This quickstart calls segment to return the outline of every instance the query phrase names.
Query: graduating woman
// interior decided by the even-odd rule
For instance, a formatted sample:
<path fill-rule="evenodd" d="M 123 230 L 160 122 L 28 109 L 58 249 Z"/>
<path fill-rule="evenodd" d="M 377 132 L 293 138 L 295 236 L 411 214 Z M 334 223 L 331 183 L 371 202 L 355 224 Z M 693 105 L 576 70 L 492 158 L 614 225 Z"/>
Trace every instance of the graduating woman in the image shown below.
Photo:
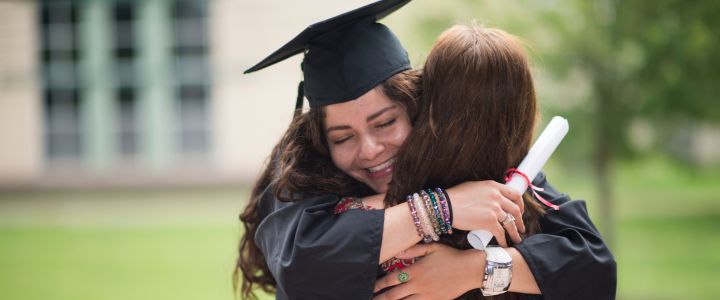
<path fill-rule="evenodd" d="M 298 52 L 306 52 L 303 67 L 305 78 L 304 92 L 311 104 L 311 111 L 297 117 L 274 151 L 272 160 L 253 190 L 251 202 L 241 217 L 246 227 L 246 234 L 241 242 L 238 266 L 243 276 L 243 292 L 248 297 L 254 284 L 277 293 L 280 299 L 368 299 L 377 289 L 407 281 L 379 297 L 431 297 L 452 298 L 482 285 L 483 268 L 490 261 L 485 252 L 436 246 L 420 250 L 428 256 L 408 267 L 404 277 L 392 275 L 375 284 L 378 264 L 419 242 L 431 229 L 419 230 L 410 205 L 400 204 L 407 197 L 387 196 L 385 209 L 369 210 L 353 209 L 337 214 L 340 196 L 367 196 L 361 203 L 377 208 L 382 208 L 384 195 L 369 196 L 387 191 L 398 163 L 406 161 L 404 151 L 413 151 L 417 146 L 407 144 L 406 140 L 413 130 L 433 125 L 427 122 L 440 107 L 431 105 L 420 110 L 416 108 L 418 74 L 409 71 L 406 53 L 389 30 L 374 20 L 408 1 L 382 1 L 311 27 L 311 35 L 300 36 L 260 64 L 261 68 Z M 543 177 L 535 178 L 535 184 L 547 189 L 542 195 L 561 208 L 538 217 L 540 231 L 521 242 L 523 202 L 520 195 L 492 180 L 461 182 L 465 180 L 500 179 L 493 173 L 460 174 L 466 178 L 442 179 L 454 187 L 434 194 L 439 199 L 445 194 L 449 213 L 437 212 L 456 230 L 486 229 L 492 232 L 501 246 L 506 246 L 505 231 L 516 245 L 505 250 L 513 261 L 511 292 L 542 293 L 545 298 L 613 298 L 615 290 L 615 262 L 589 219 L 581 201 L 571 201 L 548 186 Z M 496 170 L 519 158 L 529 143 L 512 144 L 513 153 L 495 157 L 500 162 L 488 161 L 488 170 Z M 429 285 L 421 283 L 430 266 L 444 275 L 427 282 L 437 286 L 428 293 L 418 289 Z M 504 136 L 487 135 L 472 143 L 500 143 L 506 148 L 510 147 Z M 432 177 L 418 177 L 423 184 Z M 523 130 L 532 133 L 532 126 Z M 401 183 L 397 189 L 409 186 Z M 423 90 L 428 83 L 423 79 Z"/>

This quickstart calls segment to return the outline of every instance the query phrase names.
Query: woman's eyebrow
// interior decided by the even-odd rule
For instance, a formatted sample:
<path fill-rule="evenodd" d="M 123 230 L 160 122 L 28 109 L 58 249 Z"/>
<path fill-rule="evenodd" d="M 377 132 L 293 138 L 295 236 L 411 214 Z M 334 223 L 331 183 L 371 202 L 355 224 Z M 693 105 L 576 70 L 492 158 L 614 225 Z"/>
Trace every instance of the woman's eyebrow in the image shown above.
<path fill-rule="evenodd" d="M 374 113 L 367 117 L 366 122 L 369 122 L 383 114 L 385 112 L 389 110 L 393 109 L 397 107 L 396 105 L 393 105 L 382 109 L 377 112 Z"/>
<path fill-rule="evenodd" d="M 347 125 L 338 125 L 340 126 L 335 126 L 329 127 L 326 129 L 326 133 L 331 132 L 329 131 L 340 130 L 344 130 L 351 129 L 351 127 Z"/>

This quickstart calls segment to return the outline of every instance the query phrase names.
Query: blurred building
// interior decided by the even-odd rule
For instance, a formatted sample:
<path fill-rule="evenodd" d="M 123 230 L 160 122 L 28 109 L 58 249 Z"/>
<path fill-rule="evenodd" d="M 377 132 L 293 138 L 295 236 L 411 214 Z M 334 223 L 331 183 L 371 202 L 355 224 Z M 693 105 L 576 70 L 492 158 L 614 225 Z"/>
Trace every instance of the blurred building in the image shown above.
<path fill-rule="evenodd" d="M 208 182 L 247 182 L 253 178 L 273 145 L 289 122 L 300 72 L 298 58 L 257 75 L 241 77 L 242 71 L 261 59 L 312 22 L 371 1 L 323 1 L 321 7 L 309 1 L 188 0 L 12 0 L 0 2 L 0 133 L 0 186 L 35 186 L 142 185 Z"/>

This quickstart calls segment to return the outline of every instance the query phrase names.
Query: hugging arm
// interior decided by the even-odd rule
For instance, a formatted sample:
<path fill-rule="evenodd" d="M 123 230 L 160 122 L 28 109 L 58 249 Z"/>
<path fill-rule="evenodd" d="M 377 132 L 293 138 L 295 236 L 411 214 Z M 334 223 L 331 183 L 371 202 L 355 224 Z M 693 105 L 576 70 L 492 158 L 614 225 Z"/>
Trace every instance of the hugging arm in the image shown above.
<path fill-rule="evenodd" d="M 260 215 L 264 217 L 257 229 L 255 241 L 261 251 L 276 282 L 276 299 L 369 299 L 372 295 L 372 287 L 376 277 L 378 257 L 384 222 L 384 211 L 349 211 L 340 215 L 333 215 L 333 209 L 338 199 L 331 195 L 308 198 L 296 203 L 288 203 L 277 200 L 270 190 L 266 190 L 258 204 Z"/>
<path fill-rule="evenodd" d="M 507 249 L 513 259 L 513 280 L 509 290 L 513 292 L 532 294 L 540 292 L 542 296 L 527 295 L 526 298 L 551 299 L 614 299 L 617 281 L 615 260 L 588 216 L 584 201 L 578 200 L 570 201 L 569 197 L 559 193 L 547 183 L 544 173 L 534 179 L 534 185 L 546 189 L 540 194 L 546 199 L 561 207 L 559 211 L 549 210 L 540 219 L 541 231 L 528 237 L 513 247 Z M 484 253 L 473 249 L 465 250 L 456 250 L 444 245 L 418 245 L 409 251 L 410 256 L 427 255 L 424 259 L 406 269 L 413 281 L 399 286 L 394 273 L 377 280 L 375 290 L 379 291 L 390 286 L 395 286 L 378 296 L 377 299 L 400 299 L 410 295 L 425 295 L 442 294 L 457 295 L 482 286 L 482 273 L 485 263 Z M 465 275 L 450 284 L 443 282 L 442 277 L 434 274 L 455 274 L 460 273 Z"/>
<path fill-rule="evenodd" d="M 312 197 L 293 203 L 279 201 L 267 188 L 262 195 L 257 208 L 262 220 L 255 235 L 255 242 L 262 253 L 277 284 L 277 298 L 283 299 L 299 297 L 345 299 L 369 299 L 372 295 L 379 263 L 419 242 L 421 238 L 417 233 L 408 206 L 403 204 L 380 210 L 350 210 L 338 215 L 334 215 L 334 208 L 339 199 L 332 195 Z M 520 220 L 520 209 L 513 201 L 522 202 L 520 195 L 508 195 L 509 191 L 499 184 L 489 181 L 464 183 L 448 190 L 455 208 L 461 208 L 462 213 L 455 213 L 455 222 L 468 227 L 459 229 L 479 228 L 488 223 L 497 225 L 500 218 L 507 214 L 502 209 L 516 211 Z M 496 235 L 505 235 L 501 227 Z M 477 201 L 486 198 L 490 200 Z"/>

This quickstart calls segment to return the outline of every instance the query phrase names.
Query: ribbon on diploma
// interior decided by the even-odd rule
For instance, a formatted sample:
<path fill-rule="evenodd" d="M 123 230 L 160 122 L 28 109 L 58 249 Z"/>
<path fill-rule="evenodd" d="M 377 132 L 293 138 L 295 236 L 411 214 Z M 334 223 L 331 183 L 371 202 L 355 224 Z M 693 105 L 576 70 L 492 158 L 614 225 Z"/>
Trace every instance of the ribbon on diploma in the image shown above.
<path fill-rule="evenodd" d="M 531 180 L 529 179 L 527 175 L 520 171 L 516 168 L 512 168 L 507 170 L 505 180 L 507 183 L 511 179 L 514 174 L 518 174 L 525 180 L 536 198 L 537 199 L 547 206 L 555 210 L 559 210 L 559 206 L 556 205 L 543 198 L 537 191 L 544 191 L 544 189 L 533 185 Z"/>
<path fill-rule="evenodd" d="M 540 135 L 518 167 L 509 169 L 506 174 L 505 181 L 505 185 L 512 188 L 522 194 L 530 187 L 536 199 L 555 210 L 560 208 L 544 199 L 537 191 L 543 191 L 542 189 L 532 185 L 532 179 L 535 178 L 542 168 L 569 130 L 569 126 L 567 120 L 556 115 L 550 122 Z M 491 233 L 485 230 L 472 230 L 467 236 L 469 242 L 475 249 L 484 250 L 487 245 L 493 237 Z"/>

